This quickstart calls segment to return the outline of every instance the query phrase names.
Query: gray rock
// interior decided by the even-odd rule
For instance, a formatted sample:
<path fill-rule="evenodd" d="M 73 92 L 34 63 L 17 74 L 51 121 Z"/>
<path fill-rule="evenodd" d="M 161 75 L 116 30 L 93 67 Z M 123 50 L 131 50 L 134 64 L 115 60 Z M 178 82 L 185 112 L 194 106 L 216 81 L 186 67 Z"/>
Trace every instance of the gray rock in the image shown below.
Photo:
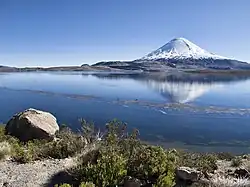
<path fill-rule="evenodd" d="M 124 187 L 140 187 L 141 185 L 141 184 L 140 180 L 130 177 L 129 176 L 126 180 L 125 178 Z"/>
<path fill-rule="evenodd" d="M 198 181 L 199 177 L 200 179 L 201 173 L 201 172 L 191 168 L 187 167 L 180 167 L 176 169 L 176 175 L 177 179 L 185 181 L 188 181 L 193 182 Z"/>
<path fill-rule="evenodd" d="M 13 116 L 7 124 L 5 128 L 7 133 L 14 136 L 18 138 L 22 141 L 26 141 L 34 139 L 53 139 L 53 138 L 55 134 L 59 129 L 56 118 L 51 114 L 50 113 L 34 109 L 29 109 L 24 111 Z"/>

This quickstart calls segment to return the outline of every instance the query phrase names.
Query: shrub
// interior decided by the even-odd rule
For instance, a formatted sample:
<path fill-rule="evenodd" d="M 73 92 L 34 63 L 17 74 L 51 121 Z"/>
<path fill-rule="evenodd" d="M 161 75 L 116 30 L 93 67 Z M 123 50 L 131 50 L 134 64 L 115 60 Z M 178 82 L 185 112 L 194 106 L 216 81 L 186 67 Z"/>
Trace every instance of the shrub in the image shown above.
<path fill-rule="evenodd" d="M 225 160 L 230 161 L 236 157 L 233 155 L 233 154 L 225 152 L 219 152 L 221 153 L 217 153 L 216 155 L 219 160 Z"/>
<path fill-rule="evenodd" d="M 160 147 L 148 146 L 144 146 L 138 150 L 136 150 L 136 152 L 131 159 L 128 167 L 129 169 L 128 174 L 142 180 L 146 180 L 148 179 L 154 182 L 158 179 L 157 178 L 169 171 L 167 170 L 172 168 L 171 161 L 168 160 L 168 156 L 164 149 Z"/>
<path fill-rule="evenodd" d="M 2 124 L 0 124 L 0 142 L 2 142 L 6 140 L 5 130 L 5 126 Z"/>
<path fill-rule="evenodd" d="M 193 153 L 183 152 L 179 152 L 179 160 L 178 165 L 180 166 L 184 166 L 196 168 L 204 172 L 206 171 L 208 172 L 212 172 L 218 168 L 217 164 L 216 163 L 217 159 L 216 155 L 212 154 Z"/>
<path fill-rule="evenodd" d="M 168 171 L 168 174 L 166 175 L 161 175 L 157 180 L 156 184 L 152 186 L 157 187 L 171 187 L 175 186 L 175 182 L 174 180 L 175 178 L 174 171 Z"/>
<path fill-rule="evenodd" d="M 95 185 L 91 182 L 85 182 L 81 183 L 79 187 L 95 187 Z"/>
<path fill-rule="evenodd" d="M 127 161 L 124 157 L 123 155 L 111 148 L 112 149 L 108 149 L 100 150 L 100 152 L 95 164 L 93 163 L 89 162 L 81 166 L 81 181 L 90 181 L 95 182 L 96 185 L 102 187 L 110 186 L 114 186 L 118 184 L 121 184 L 124 178 L 127 174 L 126 165 Z"/>
<path fill-rule="evenodd" d="M 11 155 L 11 147 L 9 143 L 5 141 L 4 142 L 0 142 L 0 161 L 7 158 L 7 157 Z"/>
<path fill-rule="evenodd" d="M 56 158 L 58 159 L 65 158 L 73 156 L 78 153 L 79 153 L 84 149 L 86 144 L 85 143 L 84 137 L 83 137 L 80 135 L 72 132 L 72 131 L 68 129 L 60 132 L 57 135 L 58 140 L 46 143 L 46 144 L 42 146 L 40 153 L 40 157 L 46 158 L 49 157 Z"/>
<path fill-rule="evenodd" d="M 26 144 L 21 143 L 17 142 L 12 144 L 13 150 L 12 156 L 14 161 L 21 163 L 26 163 L 37 159 L 36 155 L 34 154 L 35 152 L 35 148 L 33 142 L 29 142 Z"/>
<path fill-rule="evenodd" d="M 84 182 L 80 184 L 79 187 L 94 187 L 96 186 L 92 183 L 86 182 Z M 54 186 L 57 187 L 74 187 L 72 185 L 64 183 L 65 184 L 58 185 L 58 184 Z"/>
<path fill-rule="evenodd" d="M 73 187 L 69 184 L 63 183 L 65 184 L 58 185 L 58 184 L 53 187 Z"/>
<path fill-rule="evenodd" d="M 238 166 L 242 165 L 242 163 L 243 163 L 241 158 L 238 157 L 234 158 L 231 162 L 231 166 L 234 167 L 240 167 Z"/>
<path fill-rule="evenodd" d="M 137 139 L 138 131 L 134 130 L 131 134 L 126 133 L 126 124 L 116 121 L 112 121 L 107 124 L 107 133 L 102 144 L 99 149 L 89 153 L 81 158 L 81 164 L 71 172 L 75 175 L 78 181 L 83 181 L 94 182 L 95 185 L 100 187 L 122 185 L 127 175 L 128 176 L 139 179 L 145 183 L 152 183 L 159 187 L 164 186 L 174 186 L 174 167 L 176 163 L 176 156 L 171 152 L 166 152 L 162 147 L 144 145 Z"/>

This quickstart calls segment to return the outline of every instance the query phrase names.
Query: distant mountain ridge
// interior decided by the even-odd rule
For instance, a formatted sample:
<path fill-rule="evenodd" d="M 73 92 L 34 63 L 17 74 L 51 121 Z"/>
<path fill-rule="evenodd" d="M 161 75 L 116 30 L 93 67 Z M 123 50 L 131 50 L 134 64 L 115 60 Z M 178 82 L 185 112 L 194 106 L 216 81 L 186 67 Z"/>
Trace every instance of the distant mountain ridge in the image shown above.
<path fill-rule="evenodd" d="M 185 69 L 218 69 L 222 70 L 233 69 L 250 69 L 250 64 L 240 61 L 221 56 L 207 51 L 201 48 L 195 44 L 184 38 L 175 38 L 156 50 L 152 52 L 141 58 L 137 59 L 133 61 L 119 61 L 101 62 L 94 64 L 97 65 L 126 69 L 156 70 L 164 71 L 170 68 Z"/>

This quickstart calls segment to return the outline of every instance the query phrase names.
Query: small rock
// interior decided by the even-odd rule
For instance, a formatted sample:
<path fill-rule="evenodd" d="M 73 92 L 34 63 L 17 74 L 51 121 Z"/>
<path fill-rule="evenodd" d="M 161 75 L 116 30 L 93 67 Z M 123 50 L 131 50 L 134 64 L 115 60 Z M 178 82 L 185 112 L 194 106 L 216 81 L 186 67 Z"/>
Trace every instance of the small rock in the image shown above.
<path fill-rule="evenodd" d="M 180 168 L 176 169 L 176 177 L 181 180 L 194 182 L 198 180 L 200 178 L 201 174 L 201 172 L 191 168 L 187 167 L 178 167 Z"/>
<path fill-rule="evenodd" d="M 34 139 L 49 139 L 53 140 L 55 134 L 59 129 L 56 118 L 51 114 L 50 113 L 34 109 L 28 109 L 12 117 L 12 118 L 7 124 L 5 128 L 7 133 L 14 136 L 18 138 L 22 141 L 26 141 Z"/>
<path fill-rule="evenodd" d="M 5 187 L 9 187 L 10 186 L 8 182 L 4 182 L 2 186 Z"/>
<path fill-rule="evenodd" d="M 248 155 L 243 155 L 242 158 L 244 159 L 248 159 Z"/>
<path fill-rule="evenodd" d="M 250 177 L 250 173 L 245 169 L 243 168 L 239 168 L 235 170 L 234 174 L 239 178 L 246 178 Z"/>

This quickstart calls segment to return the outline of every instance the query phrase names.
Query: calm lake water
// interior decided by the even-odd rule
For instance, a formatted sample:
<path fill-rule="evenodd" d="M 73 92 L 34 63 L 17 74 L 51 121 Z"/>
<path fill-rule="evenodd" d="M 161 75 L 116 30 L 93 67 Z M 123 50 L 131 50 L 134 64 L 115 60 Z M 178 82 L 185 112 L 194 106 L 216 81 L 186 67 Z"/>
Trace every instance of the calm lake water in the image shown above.
<path fill-rule="evenodd" d="M 115 118 L 128 123 L 128 127 L 133 128 L 138 128 L 140 131 L 140 138 L 146 141 L 163 145 L 167 147 L 174 147 L 202 151 L 228 151 L 237 153 L 250 152 L 250 78 L 243 76 L 239 76 L 184 74 L 129 74 L 107 73 L 54 72 L 49 73 L 0 73 L 0 122 L 5 123 L 16 113 L 29 108 L 34 108 L 51 112 L 56 116 L 60 124 L 64 123 L 75 129 L 79 128 L 78 118 L 83 118 L 94 122 L 99 128 L 104 128 L 105 123 Z"/>

